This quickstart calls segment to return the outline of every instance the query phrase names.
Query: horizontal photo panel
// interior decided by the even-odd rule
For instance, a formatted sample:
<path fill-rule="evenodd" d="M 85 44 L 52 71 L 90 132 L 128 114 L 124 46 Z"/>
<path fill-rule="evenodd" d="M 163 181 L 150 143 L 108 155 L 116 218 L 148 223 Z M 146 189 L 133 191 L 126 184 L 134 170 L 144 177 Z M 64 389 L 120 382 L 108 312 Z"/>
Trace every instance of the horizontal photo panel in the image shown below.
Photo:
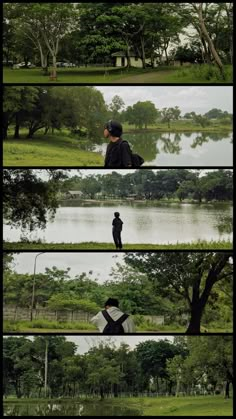
<path fill-rule="evenodd" d="M 5 3 L 3 10 L 3 61 L 4 71 L 3 78 L 5 83 L 98 83 L 115 84 L 208 83 L 232 83 L 233 45 L 233 3 L 201 3 L 191 2 L 175 4 L 171 2 L 157 3 L 56 3 Z"/>
<path fill-rule="evenodd" d="M 4 367 L 3 371 L 4 385 L 3 392 L 4 396 L 3 407 L 5 416 L 164 416 L 172 416 L 173 410 L 177 416 L 204 416 L 232 416 L 233 402 L 231 398 L 233 381 L 233 336 L 206 336 L 176 337 L 168 335 L 162 337 L 140 336 L 102 338 L 81 336 L 29 336 L 7 337 L 3 338 L 4 358 Z"/>
<path fill-rule="evenodd" d="M 99 252 L 67 253 L 42 252 L 34 253 L 4 253 L 4 287 L 3 306 L 4 332 L 23 333 L 100 333 L 104 334 L 153 333 L 199 333 L 232 332 L 233 310 L 233 265 L 232 252 L 160 252 L 112 253 Z"/>
<path fill-rule="evenodd" d="M 232 217 L 233 175 L 232 170 L 151 169 L 139 170 L 103 170 L 99 169 L 69 170 L 4 169 L 4 235 L 4 249 L 23 250 L 65 250 L 115 250 L 180 249 L 232 249 Z"/>
<path fill-rule="evenodd" d="M 98 86 L 94 87 L 84 86 L 62 87 L 18 86 L 5 86 L 3 98 L 4 105 L 3 122 L 3 162 L 5 166 L 103 167 L 107 168 L 170 167 L 186 166 L 191 167 L 231 167 L 233 163 L 233 146 L 232 131 L 233 115 L 232 102 L 233 88 L 229 86 L 136 86 L 134 90 L 124 86 Z"/>

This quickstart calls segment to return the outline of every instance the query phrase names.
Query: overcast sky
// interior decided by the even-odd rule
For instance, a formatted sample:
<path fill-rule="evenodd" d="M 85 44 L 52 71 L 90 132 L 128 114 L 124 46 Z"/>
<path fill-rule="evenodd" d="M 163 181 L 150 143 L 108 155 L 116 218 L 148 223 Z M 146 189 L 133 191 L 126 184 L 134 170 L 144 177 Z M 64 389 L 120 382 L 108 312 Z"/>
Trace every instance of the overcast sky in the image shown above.
<path fill-rule="evenodd" d="M 97 252 L 76 253 L 70 252 L 71 253 L 63 252 L 46 252 L 37 257 L 36 266 L 36 273 L 44 273 L 46 267 L 51 269 L 54 265 L 59 269 L 66 270 L 69 266 L 71 269 L 68 275 L 72 278 L 85 272 L 89 275 L 89 271 L 93 271 L 91 278 L 96 279 L 101 283 L 107 280 L 111 280 L 113 278 L 109 275 L 113 266 L 114 268 L 117 262 L 122 263 L 124 255 L 115 253 Z M 16 272 L 24 274 L 28 273 L 32 274 L 34 270 L 34 263 L 36 255 L 40 252 L 32 253 L 26 253 L 22 252 L 14 256 L 14 268 Z"/>
<path fill-rule="evenodd" d="M 97 86 L 96 88 L 104 94 L 104 99 L 109 104 L 115 95 L 119 95 L 124 101 L 126 106 L 132 105 L 139 101 L 152 101 L 158 109 L 177 106 L 181 109 L 182 113 L 190 112 L 193 111 L 197 113 L 205 113 L 213 108 L 218 108 L 232 113 L 233 89 L 231 86 Z"/>

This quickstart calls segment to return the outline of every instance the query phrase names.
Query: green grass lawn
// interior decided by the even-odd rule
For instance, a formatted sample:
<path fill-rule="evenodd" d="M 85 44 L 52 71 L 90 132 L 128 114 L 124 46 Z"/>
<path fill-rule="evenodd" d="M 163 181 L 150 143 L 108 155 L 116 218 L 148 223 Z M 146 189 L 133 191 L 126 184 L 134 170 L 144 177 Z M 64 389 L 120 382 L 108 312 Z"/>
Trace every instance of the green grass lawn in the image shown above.
<path fill-rule="evenodd" d="M 101 154 L 81 149 L 83 145 L 83 141 L 69 136 L 69 134 L 61 133 L 43 135 L 40 131 L 31 139 L 22 138 L 17 140 L 12 139 L 11 137 L 3 142 L 3 162 L 4 166 L 75 166 L 104 166 L 104 159 Z"/>
<path fill-rule="evenodd" d="M 81 242 L 83 243 L 50 243 L 10 242 L 3 242 L 3 250 L 12 250 L 16 251 L 21 250 L 107 250 L 116 251 L 113 243 Z M 195 242 L 187 243 L 165 244 L 125 244 L 122 250 L 154 250 L 171 249 L 182 250 L 186 249 L 197 250 L 219 250 L 232 249 L 232 242 L 228 241 L 199 241 Z"/>
<path fill-rule="evenodd" d="M 188 396 L 184 397 L 182 396 L 177 398 L 173 396 L 167 397 L 159 396 L 161 397 L 133 397 L 129 398 L 125 397 L 100 401 L 99 399 L 99 406 L 103 405 L 105 409 L 110 406 L 125 407 L 132 409 L 136 409 L 141 412 L 142 416 L 233 416 L 233 403 L 232 399 L 224 399 L 222 395 L 216 395 L 214 396 Z M 56 403 L 59 399 L 18 399 L 11 397 L 3 402 L 6 405 L 12 403 L 22 404 L 33 403 L 39 403 L 37 404 L 52 402 Z M 79 399 L 76 398 L 68 400 L 68 398 L 64 399 L 60 399 L 60 403 L 70 403 L 74 402 L 89 403 L 95 403 L 97 399 L 85 399 L 81 398 Z"/>
<path fill-rule="evenodd" d="M 135 83 L 133 84 L 153 83 L 210 83 L 214 82 L 219 83 L 227 83 L 232 82 L 232 66 L 225 66 L 226 76 L 225 80 L 219 79 L 218 71 L 215 66 L 209 66 L 205 65 L 199 66 L 194 65 L 189 67 L 160 67 L 153 69 L 149 68 L 145 69 L 131 68 L 128 70 L 124 68 L 109 67 L 65 68 L 58 68 L 58 80 L 51 82 L 49 76 L 43 76 L 40 68 L 30 69 L 17 69 L 3 68 L 3 79 L 4 83 L 20 83 L 24 84 L 31 83 L 55 84 L 66 83 L 114 83 Z"/>
<path fill-rule="evenodd" d="M 46 333 L 65 334 L 76 333 L 74 334 L 80 333 L 84 334 L 91 333 L 97 334 L 99 333 L 97 329 L 90 329 L 66 328 L 65 329 L 59 328 L 61 329 L 55 328 L 34 328 L 26 327 L 23 326 L 18 328 L 15 330 L 8 328 L 6 331 L 4 327 L 3 328 L 3 332 L 6 333 L 29 333 L 27 334 L 35 333 L 39 333 L 43 334 Z M 144 334 L 156 333 L 159 335 L 163 334 L 164 335 L 172 333 L 184 333 L 186 332 L 186 328 L 180 328 L 176 329 L 172 328 L 172 329 L 168 328 L 160 330 L 144 330 L 137 328 L 136 333 L 146 333 Z M 232 333 L 233 331 L 234 330 L 218 329 L 209 329 L 208 333 Z"/>
<path fill-rule="evenodd" d="M 127 407 L 136 408 L 142 411 L 142 416 L 215 416 L 233 416 L 233 404 L 232 400 L 226 400 L 221 396 L 187 396 L 175 398 L 177 397 L 139 398 L 123 398 L 110 403 L 120 405 L 125 404 Z"/>

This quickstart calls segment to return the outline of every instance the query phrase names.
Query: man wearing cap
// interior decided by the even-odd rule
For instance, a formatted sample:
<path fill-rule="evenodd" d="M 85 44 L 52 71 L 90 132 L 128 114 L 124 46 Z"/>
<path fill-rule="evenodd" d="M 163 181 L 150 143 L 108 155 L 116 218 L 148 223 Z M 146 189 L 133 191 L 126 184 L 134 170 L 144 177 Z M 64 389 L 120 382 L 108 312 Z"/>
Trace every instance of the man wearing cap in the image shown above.
<path fill-rule="evenodd" d="M 124 314 L 119 308 L 119 301 L 115 298 L 108 298 L 104 305 L 105 306 L 105 310 L 100 311 L 89 321 L 93 324 L 98 328 L 101 333 L 106 333 L 104 330 L 106 327 L 109 321 L 117 322 L 120 319 L 124 318 Z M 135 332 L 135 327 L 133 319 L 130 316 L 126 315 L 124 321 L 122 321 L 123 333 L 131 333 Z"/>
<path fill-rule="evenodd" d="M 122 133 L 122 125 L 117 121 L 113 120 L 109 120 L 104 127 L 104 137 L 109 139 L 109 143 L 107 147 L 105 159 L 105 168 L 132 168 L 132 164 L 131 153 L 129 145 L 126 141 L 123 141 L 121 137 Z"/>

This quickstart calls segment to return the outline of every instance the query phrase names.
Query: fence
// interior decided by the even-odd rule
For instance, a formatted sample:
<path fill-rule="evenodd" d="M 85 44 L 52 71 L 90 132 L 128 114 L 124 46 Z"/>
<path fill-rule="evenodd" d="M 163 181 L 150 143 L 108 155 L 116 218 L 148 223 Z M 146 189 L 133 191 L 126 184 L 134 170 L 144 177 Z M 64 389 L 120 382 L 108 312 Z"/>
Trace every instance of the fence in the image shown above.
<path fill-rule="evenodd" d="M 74 311 L 72 310 L 51 310 L 42 308 L 38 309 L 33 309 L 33 320 L 42 319 L 52 321 L 73 322 L 77 321 L 78 322 L 89 322 L 93 315 L 94 314 L 83 311 L 77 310 Z M 25 308 L 14 306 L 5 305 L 3 308 L 3 314 L 4 320 L 25 321 L 29 321 L 31 318 L 31 308 Z"/>
<path fill-rule="evenodd" d="M 94 314 L 85 311 L 79 310 L 50 310 L 46 308 L 38 308 L 33 310 L 32 316 L 34 320 L 40 319 L 41 320 L 55 321 L 68 322 L 89 322 L 94 315 Z M 4 305 L 3 309 L 3 313 L 4 320 L 23 321 L 29 321 L 31 318 L 31 308 L 26 308 L 8 305 Z M 160 316 L 142 315 L 144 320 L 148 320 L 153 323 L 159 325 L 164 325 L 164 316 Z"/>

